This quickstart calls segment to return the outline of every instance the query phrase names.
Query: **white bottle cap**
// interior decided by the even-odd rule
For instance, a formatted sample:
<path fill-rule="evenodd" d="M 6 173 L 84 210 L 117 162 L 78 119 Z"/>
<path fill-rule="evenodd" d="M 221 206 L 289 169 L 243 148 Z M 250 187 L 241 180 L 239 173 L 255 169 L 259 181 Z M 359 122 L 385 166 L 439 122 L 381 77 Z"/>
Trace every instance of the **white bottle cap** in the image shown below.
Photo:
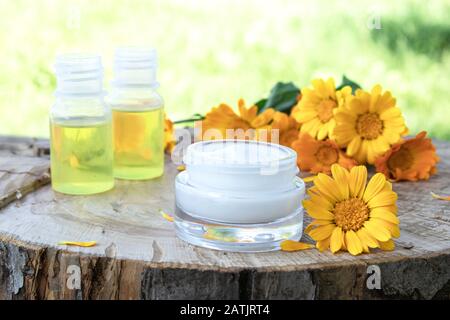
<path fill-rule="evenodd" d="M 89 54 L 65 54 L 56 56 L 55 70 L 57 81 L 56 95 L 91 95 L 102 94 L 103 84 L 103 69 L 100 56 Z"/>
<path fill-rule="evenodd" d="M 156 79 L 157 63 L 157 53 L 154 48 L 136 47 L 121 47 L 116 49 L 114 59 L 114 78 L 112 82 L 112 86 L 149 86 L 156 89 L 159 85 Z"/>

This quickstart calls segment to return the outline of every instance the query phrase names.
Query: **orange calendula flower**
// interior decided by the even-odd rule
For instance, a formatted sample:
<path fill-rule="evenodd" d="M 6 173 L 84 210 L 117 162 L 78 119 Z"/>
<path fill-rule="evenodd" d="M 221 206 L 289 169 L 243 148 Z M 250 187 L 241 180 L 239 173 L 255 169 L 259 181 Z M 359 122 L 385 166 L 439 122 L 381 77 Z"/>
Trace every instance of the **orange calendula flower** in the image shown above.
<path fill-rule="evenodd" d="M 273 115 L 276 112 L 272 109 L 268 109 L 258 115 L 258 109 L 256 105 L 246 109 L 244 100 L 240 99 L 238 103 L 239 111 L 239 115 L 236 114 L 231 107 L 225 104 L 221 104 L 217 107 L 213 108 L 209 113 L 207 113 L 204 120 L 196 123 L 196 127 L 201 126 L 201 137 L 203 140 L 222 139 L 243 139 L 250 140 L 255 138 L 257 131 L 248 129 L 255 129 L 265 127 L 272 121 Z"/>
<path fill-rule="evenodd" d="M 299 168 L 303 171 L 307 171 L 313 173 L 318 173 L 320 172 L 328 174 L 331 172 L 331 166 L 336 163 L 340 164 L 344 168 L 350 169 L 358 163 L 356 161 L 346 156 L 345 154 L 334 141 L 328 140 L 318 140 L 305 133 L 300 133 L 297 140 L 292 143 L 292 148 L 298 153 L 297 161 Z"/>
<path fill-rule="evenodd" d="M 336 120 L 336 127 L 333 134 L 335 140 L 340 147 L 347 147 L 346 151 L 347 155 L 352 157 L 362 164 L 366 163 L 373 164 L 376 158 L 387 151 L 390 147 L 401 139 L 401 136 L 407 134 L 407 129 L 400 110 L 396 105 L 396 100 L 391 95 L 389 91 L 382 93 L 382 87 L 376 84 L 370 93 L 360 89 L 357 90 L 354 98 L 347 104 L 345 108 L 340 108 L 335 116 Z"/>
<path fill-rule="evenodd" d="M 386 153 L 375 160 L 376 171 L 383 173 L 388 179 L 392 179 L 396 181 L 403 180 L 415 181 L 418 180 L 425 180 L 427 179 L 436 172 L 436 165 L 440 158 L 436 154 L 435 146 L 432 143 L 431 139 L 426 138 L 426 132 L 423 131 L 414 138 L 402 141 L 392 146 Z"/>
<path fill-rule="evenodd" d="M 232 139 L 257 140 L 277 142 L 284 145 L 289 146 L 295 140 L 298 133 L 299 124 L 291 117 L 281 112 L 276 111 L 272 108 L 267 109 L 259 114 L 257 106 L 246 107 L 243 98 L 238 101 L 239 115 L 234 112 L 228 105 L 222 104 L 212 109 L 205 117 L 203 121 L 196 123 L 197 128 L 201 124 L 201 135 L 203 140 L 218 139 Z M 279 130 L 278 135 L 279 141 L 272 141 L 275 136 L 271 130 Z"/>
<path fill-rule="evenodd" d="M 336 124 L 334 116 L 338 108 L 344 106 L 347 101 L 352 98 L 351 87 L 347 86 L 340 90 L 336 90 L 334 79 L 330 78 L 328 80 L 318 79 L 312 81 L 313 89 L 303 88 L 301 92 L 301 98 L 296 106 L 292 109 L 292 115 L 301 125 L 301 132 L 310 134 L 313 137 L 322 140 L 328 137 L 332 138 L 334 129 Z"/>
<path fill-rule="evenodd" d="M 176 142 L 174 138 L 174 130 L 172 121 L 165 115 L 164 116 L 164 148 L 165 152 L 171 154 L 176 144 Z"/>
<path fill-rule="evenodd" d="M 286 146 L 291 147 L 293 142 L 298 138 L 299 123 L 292 117 L 284 113 L 277 111 L 273 116 L 273 121 L 270 126 L 272 130 L 279 130 L 279 144 Z"/>
<path fill-rule="evenodd" d="M 383 250 L 394 250 L 394 243 L 392 239 L 400 236 L 399 222 L 396 203 L 397 195 L 392 189 L 392 184 L 380 173 L 375 174 L 367 184 L 367 170 L 365 166 L 355 166 L 349 171 L 335 163 L 331 168 L 332 177 L 319 173 L 314 180 L 314 186 L 307 190 L 310 199 L 302 201 L 307 212 L 313 219 L 312 223 L 305 230 L 316 242 L 316 247 L 321 251 L 329 249 L 334 253 L 344 249 L 353 255 L 357 255 L 364 252 L 368 253 L 371 248 L 379 248 Z"/>

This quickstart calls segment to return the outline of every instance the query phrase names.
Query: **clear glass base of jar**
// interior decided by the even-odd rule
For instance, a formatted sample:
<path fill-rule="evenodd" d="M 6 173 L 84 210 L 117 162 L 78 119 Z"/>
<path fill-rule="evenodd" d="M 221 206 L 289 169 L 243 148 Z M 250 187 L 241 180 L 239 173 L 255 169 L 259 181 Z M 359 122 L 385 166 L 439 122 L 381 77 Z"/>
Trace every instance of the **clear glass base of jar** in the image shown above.
<path fill-rule="evenodd" d="M 285 240 L 298 240 L 302 237 L 303 217 L 303 208 L 301 207 L 295 212 L 288 216 L 269 223 L 247 224 L 234 224 L 224 223 L 201 219 L 193 216 L 176 206 L 175 215 L 175 223 L 176 233 L 179 238 L 191 244 L 212 249 L 235 252 L 262 252 L 279 250 L 281 242 Z"/>

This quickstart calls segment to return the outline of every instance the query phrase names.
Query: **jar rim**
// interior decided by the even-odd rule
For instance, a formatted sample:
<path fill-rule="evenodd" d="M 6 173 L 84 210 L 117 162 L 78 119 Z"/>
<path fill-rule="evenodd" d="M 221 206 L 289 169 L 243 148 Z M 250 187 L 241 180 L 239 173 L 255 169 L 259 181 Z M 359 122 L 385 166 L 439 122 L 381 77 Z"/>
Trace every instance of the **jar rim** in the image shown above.
<path fill-rule="evenodd" d="M 189 145 L 186 153 L 183 158 L 183 162 L 187 165 L 202 165 L 210 167 L 235 168 L 259 168 L 269 166 L 276 162 L 283 167 L 287 167 L 296 166 L 297 155 L 295 151 L 288 147 L 268 142 L 251 140 L 227 139 L 221 140 L 200 141 Z M 246 154 L 242 155 L 243 150 Z"/>

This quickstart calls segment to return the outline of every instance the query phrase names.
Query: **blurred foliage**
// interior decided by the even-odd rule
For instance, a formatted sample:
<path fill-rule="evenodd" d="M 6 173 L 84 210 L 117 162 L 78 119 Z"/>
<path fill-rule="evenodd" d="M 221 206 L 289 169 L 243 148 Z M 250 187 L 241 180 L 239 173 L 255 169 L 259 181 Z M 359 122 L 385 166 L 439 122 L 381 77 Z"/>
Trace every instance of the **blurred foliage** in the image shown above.
<path fill-rule="evenodd" d="M 234 106 L 240 97 L 248 101 L 258 101 L 266 97 L 276 82 L 292 83 L 301 88 L 309 85 L 312 78 L 333 76 L 338 85 L 343 73 L 367 90 L 378 82 L 393 93 L 404 113 L 412 135 L 425 128 L 432 136 L 450 140 L 449 112 L 450 60 L 448 33 L 450 2 L 446 0 L 413 0 L 397 1 L 387 0 L 335 1 L 325 0 L 309 1 L 289 0 L 247 1 L 231 0 L 131 0 L 125 1 L 91 0 L 0 0 L 0 41 L 2 45 L 0 71 L 0 134 L 48 136 L 48 110 L 52 104 L 55 81 L 53 74 L 53 62 L 56 54 L 69 51 L 96 52 L 102 55 L 105 69 L 105 83 L 106 89 L 111 78 L 113 49 L 120 45 L 152 45 L 157 47 L 160 59 L 158 76 L 168 115 L 174 120 L 187 118 L 193 114 L 204 114 L 212 107 L 224 102 Z M 371 29 L 369 21 L 373 15 L 380 17 L 381 29 Z"/>
<path fill-rule="evenodd" d="M 372 36 L 374 40 L 383 43 L 393 52 L 400 55 L 404 50 L 411 50 L 417 53 L 426 55 L 433 59 L 440 60 L 445 55 L 449 53 L 450 47 L 450 19 L 441 23 L 436 23 L 433 21 L 425 20 L 425 17 L 419 16 L 417 12 L 411 11 L 406 17 L 399 19 L 385 19 L 383 22 L 383 33 L 376 30 L 372 31 Z"/>

